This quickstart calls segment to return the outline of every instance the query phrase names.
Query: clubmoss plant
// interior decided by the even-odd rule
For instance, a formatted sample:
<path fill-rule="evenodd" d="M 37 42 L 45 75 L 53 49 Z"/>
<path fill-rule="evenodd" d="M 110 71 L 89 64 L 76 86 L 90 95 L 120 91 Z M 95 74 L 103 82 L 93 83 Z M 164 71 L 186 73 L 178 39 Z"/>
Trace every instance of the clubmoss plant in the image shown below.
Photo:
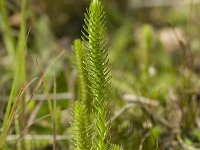
<path fill-rule="evenodd" d="M 82 104 L 86 105 L 87 109 L 87 111 L 91 112 L 91 104 L 89 94 L 89 89 L 88 85 L 89 83 L 86 75 L 87 73 L 85 69 L 86 69 L 85 58 L 86 57 L 84 51 L 84 46 L 81 40 L 80 39 L 76 39 L 73 44 L 73 48 L 75 52 L 75 59 L 76 67 L 78 75 L 78 98 L 82 103 Z"/>
<path fill-rule="evenodd" d="M 112 150 L 123 150 L 120 146 L 116 145 L 113 145 L 111 149 Z"/>
<path fill-rule="evenodd" d="M 153 32 L 151 27 L 147 25 L 145 25 L 142 30 L 141 49 L 140 51 L 142 52 L 139 53 L 141 58 L 143 61 L 140 65 L 141 73 L 141 82 L 146 86 L 147 83 L 148 85 L 148 80 L 149 76 L 148 74 L 148 70 L 150 66 L 149 64 L 151 63 L 151 53 L 153 46 L 153 40 L 152 42 L 153 36 Z"/>
<path fill-rule="evenodd" d="M 90 130 L 87 119 L 87 114 L 85 105 L 82 102 L 78 101 L 77 101 L 74 106 L 74 113 L 73 130 L 73 136 L 74 134 L 73 141 L 74 146 L 73 144 L 75 150 L 90 150 L 92 148 L 91 135 L 88 133 L 90 133 L 89 129 Z"/>
<path fill-rule="evenodd" d="M 107 40 L 105 28 L 105 13 L 102 6 L 101 2 L 97 0 L 93 0 L 91 4 L 89 9 L 85 15 L 85 22 L 86 26 L 84 26 L 84 30 L 82 39 L 85 47 L 84 48 L 86 55 L 86 66 L 87 76 L 89 83 L 89 88 L 91 92 L 91 97 L 93 101 L 94 112 L 95 122 L 96 127 L 95 128 L 96 133 L 95 138 L 96 136 L 95 143 L 95 148 L 98 150 L 104 150 L 108 149 L 108 135 L 110 128 L 108 117 L 108 99 L 109 101 L 108 95 L 109 91 L 110 77 L 108 65 L 108 60 L 107 56 L 108 56 L 107 48 L 106 44 Z"/>
<path fill-rule="evenodd" d="M 108 67 L 108 53 L 107 42 L 105 14 L 102 3 L 98 0 L 92 0 L 91 4 L 85 15 L 85 26 L 83 26 L 84 30 L 82 33 L 82 41 L 78 40 L 74 41 L 74 46 L 76 59 L 76 63 L 78 72 L 79 88 L 79 94 L 78 101 L 75 105 L 74 112 L 74 120 L 73 127 L 74 141 L 75 149 L 81 150 L 85 150 L 89 148 L 96 150 L 105 150 L 112 149 L 116 150 L 121 148 L 117 146 L 112 146 L 109 139 L 110 123 L 108 107 L 109 101 L 109 91 L 111 75 L 110 74 L 110 70 Z M 86 104 L 84 102 L 89 99 L 86 95 L 88 91 L 91 98 L 92 110 L 93 110 L 91 114 L 86 113 L 88 109 Z M 88 130 L 89 123 L 94 128 Z M 93 134 L 89 134 L 92 129 Z M 86 138 L 91 140 L 87 142 Z M 94 118 L 90 119 L 87 118 Z"/>

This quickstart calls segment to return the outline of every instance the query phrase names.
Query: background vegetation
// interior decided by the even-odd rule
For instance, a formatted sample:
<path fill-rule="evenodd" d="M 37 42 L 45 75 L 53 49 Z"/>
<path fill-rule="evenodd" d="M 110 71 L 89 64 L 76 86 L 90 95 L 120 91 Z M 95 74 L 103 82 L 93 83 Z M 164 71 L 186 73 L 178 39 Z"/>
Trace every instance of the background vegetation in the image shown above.
<path fill-rule="evenodd" d="M 199 78 L 200 68 L 200 41 L 199 2 L 194 0 L 188 1 L 164 1 L 111 0 L 107 1 L 103 0 L 106 13 L 107 29 L 109 37 L 109 63 L 112 75 L 110 107 L 111 125 L 111 142 L 122 146 L 124 150 L 152 150 L 156 149 L 177 150 L 183 149 L 190 150 L 200 149 L 200 112 L 199 108 L 200 102 L 200 82 Z M 0 132 L 1 136 L 0 147 L 4 146 L 4 149 L 42 149 L 58 149 L 65 150 L 72 149 L 70 142 L 71 136 L 72 108 L 77 97 L 77 73 L 75 68 L 74 55 L 72 44 L 75 39 L 80 37 L 83 23 L 84 13 L 90 2 L 86 0 L 23 0 L 19 1 L 11 0 L 0 0 L 0 120 Z"/>

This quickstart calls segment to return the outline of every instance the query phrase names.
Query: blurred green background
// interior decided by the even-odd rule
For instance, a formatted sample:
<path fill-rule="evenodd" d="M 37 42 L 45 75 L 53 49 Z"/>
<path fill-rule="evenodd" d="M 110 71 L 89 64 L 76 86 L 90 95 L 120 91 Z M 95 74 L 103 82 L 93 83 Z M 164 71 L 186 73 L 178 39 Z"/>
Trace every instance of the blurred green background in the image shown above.
<path fill-rule="evenodd" d="M 111 141 L 123 146 L 124 150 L 181 150 L 179 149 L 191 150 L 200 148 L 200 112 L 199 108 L 200 104 L 200 31 L 200 1 L 196 0 L 186 0 L 182 1 L 176 0 L 104 0 L 103 3 L 105 7 L 107 24 L 107 30 L 109 38 L 109 57 L 112 74 L 112 84 L 110 104 L 111 117 L 112 121 L 111 136 Z M 25 83 L 27 83 L 35 77 L 44 73 L 46 68 L 53 62 L 55 64 L 48 71 L 46 78 L 50 94 L 53 93 L 53 78 L 56 77 L 58 99 L 56 111 L 58 115 L 56 119 L 57 129 L 57 148 L 63 150 L 71 149 L 70 142 L 70 133 L 71 109 L 77 96 L 77 88 L 76 71 L 74 65 L 73 50 L 71 46 L 73 40 L 80 37 L 84 22 L 84 13 L 90 2 L 89 0 L 27 0 L 25 16 L 27 42 L 26 46 L 25 69 Z M 15 42 L 20 38 L 21 9 L 20 0 L 5 0 L 5 5 L 0 4 L 0 72 L 0 118 L 3 120 L 7 98 L 9 95 L 14 77 L 13 70 L 14 62 L 9 50 L 6 40 Z M 29 127 L 24 138 L 16 137 L 15 125 L 12 126 L 8 137 L 7 148 L 19 149 L 18 141 L 24 141 L 24 149 L 52 149 L 52 122 L 49 113 L 48 105 L 44 86 L 35 95 L 25 109 L 23 120 L 25 128 L 28 123 L 33 123 Z M 64 51 L 63 55 L 55 62 L 56 57 Z M 33 87 L 31 86 L 26 95 L 30 95 Z M 5 8 L 7 13 L 7 19 L 4 18 Z M 7 29 L 8 25 L 11 28 L 9 33 Z"/>

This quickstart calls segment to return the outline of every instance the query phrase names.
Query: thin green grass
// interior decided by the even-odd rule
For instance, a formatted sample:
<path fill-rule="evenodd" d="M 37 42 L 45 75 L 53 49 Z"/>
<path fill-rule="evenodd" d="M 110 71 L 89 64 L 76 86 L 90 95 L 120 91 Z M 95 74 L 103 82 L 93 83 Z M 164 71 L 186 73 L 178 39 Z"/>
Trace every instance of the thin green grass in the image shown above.
<path fill-rule="evenodd" d="M 11 125 L 13 121 L 15 115 L 20 107 L 20 104 L 22 100 L 22 97 L 25 93 L 27 89 L 33 82 L 37 80 L 37 79 L 38 78 L 34 79 L 30 82 L 23 88 L 21 90 L 16 98 L 11 95 L 10 97 L 10 101 L 8 102 L 10 102 L 14 99 L 13 105 L 8 105 L 10 110 L 11 111 L 6 110 L 6 114 L 4 120 L 1 134 L 0 139 L 0 149 L 2 148 L 6 140 L 7 135 L 9 131 Z M 14 85 L 13 87 L 15 88 Z"/>
<path fill-rule="evenodd" d="M 4 0 L 0 0 L 0 27 L 3 32 L 3 38 L 5 45 L 6 49 L 7 48 L 9 56 L 11 57 L 12 61 L 14 61 L 15 55 L 15 42 L 14 37 L 11 26 L 10 25 L 8 19 L 9 21 L 8 17 L 8 13 L 6 7 L 7 9 L 6 5 L 6 1 Z"/>
<path fill-rule="evenodd" d="M 57 99 L 56 97 L 57 90 L 57 86 L 55 72 L 54 73 L 54 83 L 53 90 L 54 88 L 53 93 L 54 93 L 53 108 L 53 121 L 52 119 L 53 123 L 53 150 L 56 150 L 56 141 L 57 127 L 56 123 L 57 121 L 57 116 L 56 118 L 57 114 L 57 101 L 56 103 Z"/>
<path fill-rule="evenodd" d="M 13 74 L 14 80 L 10 94 L 3 123 L 1 137 L 0 148 L 2 147 L 5 141 L 7 133 L 10 127 L 11 126 L 7 124 L 9 123 L 10 125 L 12 121 L 14 116 L 10 115 L 13 113 L 12 111 L 16 112 L 20 104 L 17 102 L 19 101 L 16 97 L 16 96 L 19 91 L 19 89 L 26 85 L 26 80 L 26 70 L 26 64 L 25 60 L 26 48 L 27 39 L 28 35 L 26 38 L 26 0 L 22 0 L 21 3 L 21 15 L 20 34 L 18 39 L 17 46 L 14 41 L 14 36 L 12 33 L 12 29 L 8 21 L 8 13 L 6 7 L 6 1 L 2 0 L 0 0 L 0 20 L 1 24 L 0 27 L 3 32 L 3 35 L 5 46 L 12 61 L 11 65 L 13 70 Z M 16 125 L 17 132 L 21 132 L 20 131 L 19 123 L 16 123 L 17 127 Z"/>

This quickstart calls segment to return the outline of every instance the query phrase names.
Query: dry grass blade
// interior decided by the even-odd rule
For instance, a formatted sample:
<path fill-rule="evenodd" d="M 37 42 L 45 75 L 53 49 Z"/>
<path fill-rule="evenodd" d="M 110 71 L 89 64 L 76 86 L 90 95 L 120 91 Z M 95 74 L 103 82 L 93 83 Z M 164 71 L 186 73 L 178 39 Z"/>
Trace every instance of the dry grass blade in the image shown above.
<path fill-rule="evenodd" d="M 146 105 L 158 107 L 159 105 L 159 104 L 158 100 L 154 100 L 140 96 L 130 95 L 132 94 L 127 94 L 123 96 L 123 99 L 126 101 L 138 103 Z"/>
<path fill-rule="evenodd" d="M 4 118 L 2 132 L 0 138 L 0 150 L 3 146 L 7 135 L 12 121 L 16 110 L 20 100 L 19 97 L 20 99 L 22 94 L 23 95 L 25 89 L 31 84 L 33 80 L 24 87 L 26 88 L 22 88 L 16 99 L 15 98 L 17 90 L 17 85 L 18 75 L 21 70 L 22 65 L 23 63 L 25 52 L 25 47 L 27 42 L 28 36 L 30 32 L 30 28 L 25 39 L 24 43 L 24 47 L 20 52 L 19 58 L 18 61 L 19 64 L 16 69 L 17 70 L 15 75 L 14 80 L 11 91 L 8 103 L 6 110 L 6 113 Z M 12 107 L 12 103 L 14 103 L 13 105 Z M 12 112 L 13 111 L 15 112 Z"/>
<path fill-rule="evenodd" d="M 48 141 L 52 140 L 53 136 L 51 135 L 31 135 L 29 134 L 24 136 L 24 140 L 37 140 L 42 141 L 40 140 L 45 141 L 43 140 Z M 60 141 L 71 140 L 71 137 L 66 135 L 57 135 L 57 139 L 55 140 Z M 9 135 L 7 138 L 8 141 L 15 141 L 19 139 L 20 137 L 20 135 Z"/>
<path fill-rule="evenodd" d="M 21 98 L 24 94 L 27 89 L 33 82 L 37 80 L 37 78 L 34 79 L 28 83 L 25 87 L 21 89 L 11 109 L 11 111 L 9 115 L 6 123 L 5 124 L 5 129 L 4 127 L 0 138 L 1 139 L 0 142 L 0 147 L 1 149 L 6 139 L 6 137 L 8 133 L 13 120 L 16 113 L 17 112 L 20 105 L 21 100 L 22 100 Z"/>
<path fill-rule="evenodd" d="M 115 121 L 118 117 L 124 113 L 127 109 L 132 108 L 136 106 L 135 104 L 127 104 L 116 113 L 115 114 L 111 119 L 111 122 Z"/>

